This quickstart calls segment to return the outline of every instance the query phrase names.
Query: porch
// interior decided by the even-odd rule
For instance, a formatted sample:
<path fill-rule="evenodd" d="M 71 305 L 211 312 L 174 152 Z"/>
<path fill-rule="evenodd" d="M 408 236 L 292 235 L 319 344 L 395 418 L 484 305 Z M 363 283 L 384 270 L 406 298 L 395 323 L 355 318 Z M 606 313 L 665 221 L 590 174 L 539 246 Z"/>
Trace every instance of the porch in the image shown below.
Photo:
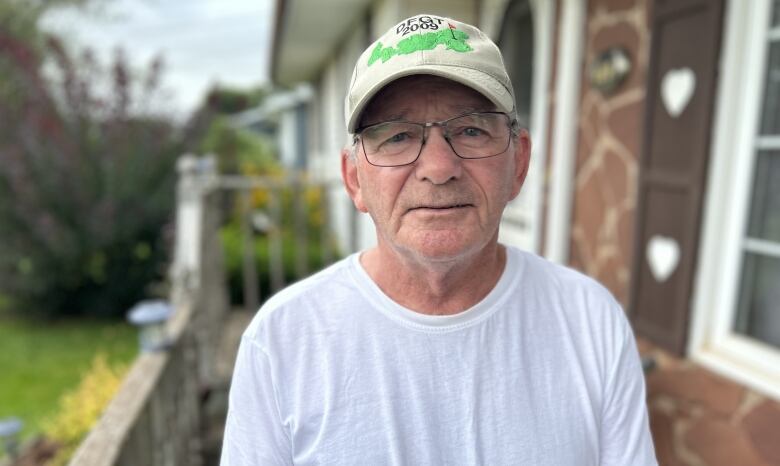
<path fill-rule="evenodd" d="M 255 178 L 217 175 L 213 157 L 198 158 L 186 155 L 179 160 L 175 235 L 171 268 L 169 301 L 174 311 L 166 323 L 167 343 L 162 350 L 142 350 L 129 370 L 124 382 L 98 422 L 68 463 L 81 466 L 114 465 L 218 465 L 230 377 L 240 337 L 261 302 L 293 280 L 306 276 L 339 258 L 356 240 L 350 233 L 338 240 L 323 226 L 346 221 L 346 232 L 355 232 L 348 225 L 356 216 L 334 219 L 331 191 L 341 187 L 332 183 L 311 180 L 301 173 Z M 38 464 L 23 457 L 17 464 Z"/>
<path fill-rule="evenodd" d="M 271 292 L 285 285 L 284 262 L 294 263 L 300 277 L 313 270 L 302 251 L 308 251 L 313 241 L 319 242 L 324 265 L 334 260 L 356 242 L 355 215 L 343 217 L 348 238 L 338 241 L 327 233 L 315 238 L 306 236 L 302 215 L 295 213 L 289 221 L 300 226 L 293 240 L 299 253 L 289 262 L 280 257 L 285 239 L 277 225 L 281 224 L 281 193 L 292 185 L 292 208 L 298 213 L 307 186 L 322 190 L 321 194 L 341 189 L 338 185 L 317 183 L 298 177 L 275 180 L 218 177 L 210 160 L 184 157 L 179 164 L 180 178 L 178 196 L 175 254 L 172 267 L 170 300 L 176 311 L 167 324 L 169 343 L 164 351 L 142 352 L 133 365 L 121 389 L 69 464 L 83 466 L 136 465 L 218 465 L 230 375 L 240 336 L 263 297 L 253 252 L 255 235 L 267 235 L 268 266 L 262 273 L 267 274 Z M 640 353 L 652 356 L 656 366 L 647 373 L 648 404 L 659 463 L 665 465 L 780 465 L 780 446 L 775 439 L 780 427 L 780 406 L 771 400 L 640 340 Z M 220 229 L 228 211 L 242 219 L 242 300 L 246 305 L 241 309 L 231 308 Z M 326 224 L 333 209 L 333 199 L 349 202 L 344 196 L 323 195 L 317 201 Z M 252 194 L 260 190 L 271 196 L 263 209 L 253 208 Z"/>

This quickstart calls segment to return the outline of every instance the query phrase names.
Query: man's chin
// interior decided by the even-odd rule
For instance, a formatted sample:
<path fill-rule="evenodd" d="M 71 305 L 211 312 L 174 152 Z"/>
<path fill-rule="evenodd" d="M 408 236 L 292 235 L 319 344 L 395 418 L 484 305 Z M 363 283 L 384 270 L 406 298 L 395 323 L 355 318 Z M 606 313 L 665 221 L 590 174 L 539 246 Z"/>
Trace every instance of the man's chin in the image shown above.
<path fill-rule="evenodd" d="M 464 237 L 462 231 L 454 230 L 436 230 L 417 235 L 407 245 L 407 249 L 413 252 L 418 258 L 433 262 L 451 262 L 471 255 L 481 249 L 477 241 L 473 238 Z"/>

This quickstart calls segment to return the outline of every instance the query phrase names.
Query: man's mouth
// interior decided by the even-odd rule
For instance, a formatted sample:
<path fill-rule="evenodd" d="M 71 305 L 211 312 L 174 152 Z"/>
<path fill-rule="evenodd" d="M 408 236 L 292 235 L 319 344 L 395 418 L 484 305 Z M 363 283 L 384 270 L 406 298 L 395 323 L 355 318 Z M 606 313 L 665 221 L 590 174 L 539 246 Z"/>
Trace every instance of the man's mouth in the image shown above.
<path fill-rule="evenodd" d="M 471 204 L 452 204 L 450 205 L 423 205 L 411 208 L 409 211 L 419 210 L 423 209 L 428 210 L 447 210 L 465 208 L 474 206 Z"/>

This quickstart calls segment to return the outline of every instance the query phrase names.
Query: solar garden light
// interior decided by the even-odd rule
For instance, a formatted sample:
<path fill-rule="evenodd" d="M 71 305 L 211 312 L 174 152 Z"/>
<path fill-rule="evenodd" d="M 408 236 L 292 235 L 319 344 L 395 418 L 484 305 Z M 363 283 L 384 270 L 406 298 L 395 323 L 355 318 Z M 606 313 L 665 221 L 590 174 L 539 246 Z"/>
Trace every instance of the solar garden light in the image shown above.
<path fill-rule="evenodd" d="M 133 307 L 128 313 L 128 321 L 140 328 L 139 337 L 139 344 L 142 351 L 149 352 L 160 351 L 166 349 L 169 345 L 169 338 L 166 329 L 166 322 L 173 312 L 171 306 L 168 302 L 161 300 L 149 300 L 140 302 Z"/>
<path fill-rule="evenodd" d="M 0 440 L 5 451 L 12 460 L 17 457 L 19 441 L 19 435 L 23 426 L 23 422 L 19 419 L 15 417 L 10 417 L 8 418 L 0 419 Z"/>
<path fill-rule="evenodd" d="M 251 224 L 255 231 L 259 233 L 264 234 L 268 233 L 274 228 L 274 224 L 270 217 L 263 211 L 257 210 L 252 213 L 250 218 Z"/>

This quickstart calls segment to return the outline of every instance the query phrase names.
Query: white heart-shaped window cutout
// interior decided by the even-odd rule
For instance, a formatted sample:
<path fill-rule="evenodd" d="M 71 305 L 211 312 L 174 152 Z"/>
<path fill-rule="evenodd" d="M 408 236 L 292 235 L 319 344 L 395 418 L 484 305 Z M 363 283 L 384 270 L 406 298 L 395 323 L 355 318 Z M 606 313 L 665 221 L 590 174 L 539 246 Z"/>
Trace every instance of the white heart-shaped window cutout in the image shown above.
<path fill-rule="evenodd" d="M 661 87 L 661 93 L 662 101 L 668 113 L 674 118 L 678 117 L 685 109 L 694 94 L 696 86 L 696 77 L 694 72 L 690 68 L 671 69 L 667 71 L 662 80 Z"/>
<path fill-rule="evenodd" d="M 648 241 L 646 249 L 646 257 L 652 274 L 659 283 L 665 282 L 677 268 L 680 258 L 680 250 L 678 242 L 673 238 L 659 235 L 655 235 Z"/>

